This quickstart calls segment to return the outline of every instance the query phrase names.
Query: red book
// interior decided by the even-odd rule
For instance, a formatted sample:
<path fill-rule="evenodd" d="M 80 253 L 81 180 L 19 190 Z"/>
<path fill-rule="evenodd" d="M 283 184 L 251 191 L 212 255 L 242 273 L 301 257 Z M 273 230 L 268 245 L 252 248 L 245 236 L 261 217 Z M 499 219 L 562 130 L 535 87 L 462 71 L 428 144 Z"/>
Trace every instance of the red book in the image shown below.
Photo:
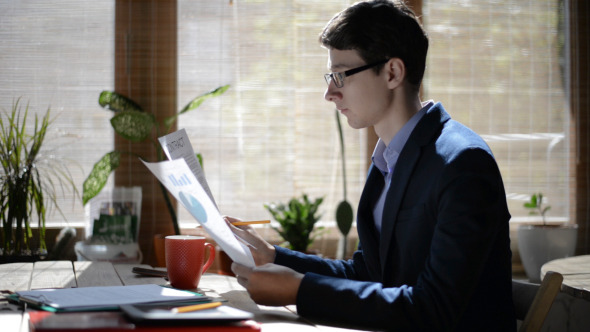
<path fill-rule="evenodd" d="M 150 324 L 135 324 L 129 321 L 122 312 L 115 311 L 105 312 L 82 312 L 54 313 L 43 311 L 28 311 L 30 319 L 30 332 L 56 332 L 60 331 L 67 332 L 128 332 L 132 331 L 143 332 L 163 332 L 167 331 L 176 332 L 253 332 L 257 332 L 261 331 L 260 323 L 250 320 L 219 325 L 204 325 Z"/>

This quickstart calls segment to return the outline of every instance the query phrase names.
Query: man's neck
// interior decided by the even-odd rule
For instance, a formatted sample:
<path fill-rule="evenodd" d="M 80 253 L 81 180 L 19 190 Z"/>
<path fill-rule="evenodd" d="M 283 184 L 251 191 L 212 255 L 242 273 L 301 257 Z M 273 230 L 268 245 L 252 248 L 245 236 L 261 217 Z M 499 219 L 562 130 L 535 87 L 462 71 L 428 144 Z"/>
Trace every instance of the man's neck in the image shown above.
<path fill-rule="evenodd" d="M 394 101 L 390 107 L 388 114 L 388 116 L 379 123 L 375 125 L 375 131 L 379 138 L 387 145 L 388 145 L 393 138 L 401 129 L 422 107 L 421 101 L 418 95 L 413 96 L 415 97 L 407 98 L 394 98 Z"/>

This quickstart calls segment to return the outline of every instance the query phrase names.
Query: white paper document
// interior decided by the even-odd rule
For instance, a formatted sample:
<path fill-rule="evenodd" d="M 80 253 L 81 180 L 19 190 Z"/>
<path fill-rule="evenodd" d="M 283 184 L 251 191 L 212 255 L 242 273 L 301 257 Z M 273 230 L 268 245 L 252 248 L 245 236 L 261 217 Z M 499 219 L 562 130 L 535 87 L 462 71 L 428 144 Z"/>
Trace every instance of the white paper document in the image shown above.
<path fill-rule="evenodd" d="M 174 160 L 155 163 L 150 163 L 142 161 L 177 200 L 183 205 L 208 233 L 218 245 L 220 245 L 233 261 L 246 266 L 253 267 L 255 266 L 254 260 L 248 247 L 237 239 L 200 183 L 187 164 L 184 158 Z"/>
<path fill-rule="evenodd" d="M 159 138 L 159 141 L 168 159 L 173 160 L 184 158 L 187 164 L 215 206 L 218 207 L 208 185 L 204 172 L 196 156 L 196 155 L 184 128 Z"/>

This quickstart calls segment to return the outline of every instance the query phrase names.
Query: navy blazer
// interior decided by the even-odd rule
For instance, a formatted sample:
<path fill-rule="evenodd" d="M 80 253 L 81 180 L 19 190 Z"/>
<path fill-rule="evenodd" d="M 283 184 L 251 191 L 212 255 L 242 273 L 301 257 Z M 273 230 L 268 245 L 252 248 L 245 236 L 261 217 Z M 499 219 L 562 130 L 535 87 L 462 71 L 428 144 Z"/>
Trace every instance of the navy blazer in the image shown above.
<path fill-rule="evenodd" d="M 439 102 L 428 110 L 412 132 L 398 159 L 386 198 L 381 234 L 375 229 L 372 210 L 384 186 L 384 177 L 376 167 L 371 166 L 358 208 L 357 227 L 360 245 L 351 260 L 329 260 L 302 254 L 278 247 L 275 262 L 305 274 L 297 296 L 297 310 L 301 316 L 323 323 L 400 331 L 515 331 L 516 327 L 511 290 L 511 255 L 509 235 L 509 214 L 501 175 L 492 153 L 486 143 L 470 129 L 451 119 Z"/>

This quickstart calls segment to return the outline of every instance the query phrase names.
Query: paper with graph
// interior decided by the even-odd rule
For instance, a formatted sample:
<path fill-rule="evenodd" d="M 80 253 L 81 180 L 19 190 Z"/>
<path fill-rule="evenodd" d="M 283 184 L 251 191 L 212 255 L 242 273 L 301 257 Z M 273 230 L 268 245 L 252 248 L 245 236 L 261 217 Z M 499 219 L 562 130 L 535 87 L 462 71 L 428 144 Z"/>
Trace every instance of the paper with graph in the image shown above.
<path fill-rule="evenodd" d="M 159 138 L 159 140 L 164 152 L 169 160 L 184 159 L 191 170 L 215 206 L 218 207 L 208 185 L 204 172 L 199 161 L 196 156 L 196 155 L 184 128 Z"/>
<path fill-rule="evenodd" d="M 167 189 L 191 214 L 201 225 L 213 239 L 230 257 L 235 262 L 251 267 L 255 266 L 254 260 L 248 247 L 236 238 L 233 233 L 220 214 L 216 206 L 195 175 L 183 157 L 178 159 L 153 163 L 142 161 L 146 166 L 158 179 Z"/>

